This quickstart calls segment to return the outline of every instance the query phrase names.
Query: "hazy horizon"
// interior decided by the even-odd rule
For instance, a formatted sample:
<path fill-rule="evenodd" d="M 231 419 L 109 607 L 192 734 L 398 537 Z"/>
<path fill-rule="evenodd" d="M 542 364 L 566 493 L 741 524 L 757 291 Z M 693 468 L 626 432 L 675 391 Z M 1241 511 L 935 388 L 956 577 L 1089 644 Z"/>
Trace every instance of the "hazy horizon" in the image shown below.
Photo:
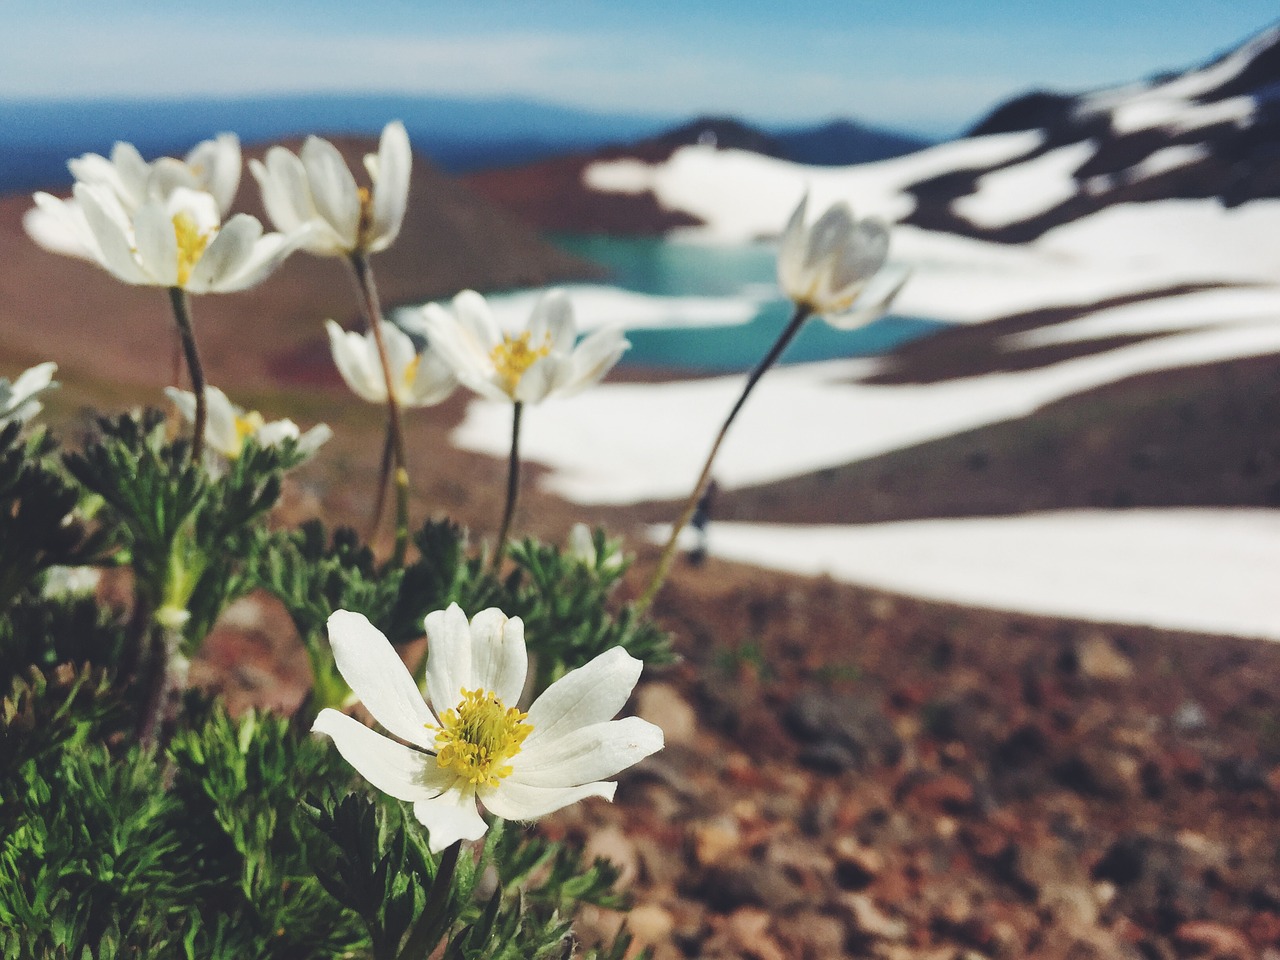
<path fill-rule="evenodd" d="M 963 6 L 930 1 L 892 9 L 866 1 L 815 0 L 795 8 L 755 2 L 650 0 L 620 6 L 588 0 L 548 0 L 535 4 L 504 0 L 463 8 L 407 0 L 387 0 L 351 19 L 337 0 L 272 4 L 227 0 L 214 8 L 167 4 L 164 17 L 139 0 L 123 0 L 107 9 L 81 0 L 54 1 L 36 6 L 0 0 L 6 28 L 0 42 L 0 100 L 235 98 L 306 94 L 442 96 L 484 100 L 518 98 L 601 113 L 675 118 L 709 114 L 734 115 L 762 125 L 809 125 L 838 116 L 935 138 L 954 134 L 1002 100 L 1037 87 L 1076 92 L 1197 65 L 1276 22 L 1273 4 L 1242 0 L 1225 7 L 1211 0 L 1084 0 L 1065 10 L 987 0 Z"/>

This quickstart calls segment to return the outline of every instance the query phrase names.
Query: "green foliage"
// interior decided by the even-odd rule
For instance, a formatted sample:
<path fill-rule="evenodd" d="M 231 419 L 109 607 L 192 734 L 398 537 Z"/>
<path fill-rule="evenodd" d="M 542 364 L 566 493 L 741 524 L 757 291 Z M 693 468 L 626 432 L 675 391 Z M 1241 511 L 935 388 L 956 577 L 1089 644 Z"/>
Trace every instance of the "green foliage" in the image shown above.
<path fill-rule="evenodd" d="M 0 612 L 8 607 L 20 593 L 38 583 L 44 571 L 55 565 L 77 565 L 94 562 L 101 544 L 100 538 L 88 535 L 83 525 L 72 518 L 80 496 L 49 459 L 56 445 L 46 432 L 39 432 L 24 440 L 20 423 L 14 421 L 0 428 Z"/>
<path fill-rule="evenodd" d="M 614 646 L 622 646 L 632 655 L 652 665 L 672 662 L 670 637 L 653 622 L 637 616 L 629 603 L 615 616 L 608 611 L 608 599 L 627 568 L 618 559 L 617 547 L 607 542 L 602 531 L 595 532 L 596 555 L 588 562 L 555 546 L 528 539 L 509 548 L 516 569 L 507 577 L 499 605 L 506 613 L 523 617 L 530 653 L 538 656 L 537 690 L 544 689 L 561 676 Z"/>
<path fill-rule="evenodd" d="M 180 618 L 186 653 L 194 653 L 226 604 L 248 592 L 254 583 L 252 571 L 269 539 L 259 524 L 279 498 L 283 471 L 298 461 L 295 444 L 266 448 L 247 441 L 242 452 L 215 477 L 205 465 L 191 462 L 189 442 L 166 440 L 163 414 L 155 410 L 98 420 L 98 436 L 81 452 L 66 456 L 67 470 L 104 503 L 97 517 L 103 529 L 114 532 L 125 560 L 132 566 L 140 605 L 152 614 Z"/>

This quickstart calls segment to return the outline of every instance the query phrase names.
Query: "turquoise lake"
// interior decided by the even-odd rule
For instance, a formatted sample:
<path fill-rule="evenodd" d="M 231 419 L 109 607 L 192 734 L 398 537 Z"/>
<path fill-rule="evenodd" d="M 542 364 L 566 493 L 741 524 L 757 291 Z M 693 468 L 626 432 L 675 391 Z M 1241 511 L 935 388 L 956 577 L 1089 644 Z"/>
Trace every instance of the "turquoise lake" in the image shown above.
<path fill-rule="evenodd" d="M 715 371 L 746 370 L 758 361 L 785 327 L 791 311 L 790 303 L 776 298 L 775 249 L 768 245 L 720 246 L 655 239 L 557 235 L 551 239 L 562 249 L 604 266 L 611 273 L 606 282 L 637 293 L 664 296 L 740 297 L 745 291 L 764 295 L 754 318 L 744 324 L 666 328 L 631 328 L 626 335 L 633 345 L 621 361 L 624 365 Z M 782 364 L 876 355 L 949 326 L 926 318 L 889 315 L 863 328 L 844 332 L 816 319 L 807 323 L 782 358 Z"/>

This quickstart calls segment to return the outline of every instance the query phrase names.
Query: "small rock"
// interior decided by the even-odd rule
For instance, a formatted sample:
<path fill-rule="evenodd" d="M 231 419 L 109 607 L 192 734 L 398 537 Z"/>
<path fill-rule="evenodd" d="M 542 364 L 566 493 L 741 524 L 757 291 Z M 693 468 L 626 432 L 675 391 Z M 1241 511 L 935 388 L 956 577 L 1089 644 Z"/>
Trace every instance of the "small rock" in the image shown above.
<path fill-rule="evenodd" d="M 792 881 L 784 870 L 766 863 L 737 859 L 731 862 L 718 864 L 707 872 L 700 886 L 701 895 L 712 909 L 726 911 L 745 906 L 757 906 L 776 912 L 791 909 L 803 903 L 807 898 L 805 892 Z"/>
<path fill-rule="evenodd" d="M 745 955 L 761 960 L 789 960 L 769 934 L 770 914 L 763 910 L 744 908 L 734 912 L 729 919 L 729 931 L 733 940 Z"/>
<path fill-rule="evenodd" d="M 671 913 L 658 904 L 643 904 L 631 909 L 626 920 L 627 928 L 639 942 L 645 945 L 655 945 L 668 939 L 674 930 L 675 921 Z"/>
<path fill-rule="evenodd" d="M 611 862 L 618 868 L 619 874 L 616 886 L 623 891 L 633 885 L 639 873 L 639 857 L 635 844 L 622 830 L 615 826 L 608 826 L 590 835 L 584 847 L 584 855 L 586 862 L 592 862 L 597 859 L 603 859 Z"/>
<path fill-rule="evenodd" d="M 851 922 L 856 931 L 866 937 L 897 942 L 904 941 L 909 933 L 909 927 L 905 920 L 890 917 L 881 910 L 870 897 L 862 894 L 844 894 L 838 901 L 847 911 Z"/>
<path fill-rule="evenodd" d="M 955 774 L 948 773 L 921 779 L 910 785 L 906 793 L 925 807 L 955 813 L 963 812 L 973 805 L 975 794 L 974 787 L 966 780 Z"/>
<path fill-rule="evenodd" d="M 884 857 L 876 850 L 860 845 L 854 837 L 846 836 L 840 838 L 835 845 L 836 861 L 836 880 L 842 888 L 850 890 L 860 890 L 871 884 L 884 868 Z"/>
<path fill-rule="evenodd" d="M 781 946 L 786 949 L 789 956 L 806 960 L 827 960 L 843 956 L 846 933 L 844 924 L 832 916 L 808 910 L 791 917 L 775 918 L 774 924 Z"/>
<path fill-rule="evenodd" d="M 696 738 L 698 727 L 696 712 L 673 686 L 661 682 L 643 685 L 636 693 L 636 715 L 662 728 L 667 745 L 691 745 Z"/>
<path fill-rule="evenodd" d="M 826 772 L 841 772 L 845 770 L 863 770 L 869 766 L 894 764 L 901 757 L 902 745 L 889 719 L 865 698 L 817 690 L 800 693 L 784 712 L 783 720 L 790 732 L 805 744 L 800 753 L 801 761 Z"/>
<path fill-rule="evenodd" d="M 1092 633 L 1077 648 L 1077 662 L 1081 674 L 1091 679 L 1106 681 L 1123 681 L 1131 679 L 1136 671 L 1131 660 L 1117 650 L 1109 637 L 1102 633 Z"/>
<path fill-rule="evenodd" d="M 1183 702 L 1174 712 L 1171 721 L 1174 731 L 1183 735 L 1194 735 L 1204 732 L 1209 727 L 1209 719 L 1203 707 L 1194 701 L 1189 700 Z"/>
<path fill-rule="evenodd" d="M 695 860 L 700 865 L 705 867 L 719 862 L 738 849 L 741 843 L 741 837 L 736 820 L 729 817 L 719 817 L 712 821 L 692 825 L 692 829 Z"/>
<path fill-rule="evenodd" d="M 1190 921 L 1180 925 L 1176 930 L 1174 936 L 1175 941 L 1182 946 L 1200 951 L 1213 960 L 1247 960 L 1255 955 L 1252 947 L 1246 936 L 1240 931 L 1212 921 Z"/>

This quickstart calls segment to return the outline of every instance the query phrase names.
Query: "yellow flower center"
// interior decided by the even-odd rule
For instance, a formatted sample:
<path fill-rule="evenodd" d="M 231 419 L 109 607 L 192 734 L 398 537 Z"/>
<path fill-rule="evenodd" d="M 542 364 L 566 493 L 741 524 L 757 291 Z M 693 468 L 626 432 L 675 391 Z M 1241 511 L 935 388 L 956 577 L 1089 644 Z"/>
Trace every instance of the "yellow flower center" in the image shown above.
<path fill-rule="evenodd" d="M 526 332 L 517 337 L 505 336 L 503 342 L 492 350 L 491 359 L 498 375 L 504 382 L 507 392 L 513 394 L 525 372 L 539 359 L 548 355 L 550 351 L 549 338 L 544 337 L 542 345 L 535 347 L 531 345 L 531 332 Z"/>
<path fill-rule="evenodd" d="M 472 784 L 494 786 L 512 772 L 511 759 L 519 753 L 522 743 L 533 730 L 532 725 L 525 722 L 527 714 L 513 707 L 507 708 L 493 692 L 478 688 L 472 691 L 462 690 L 462 699 L 456 708 L 445 711 L 441 717 L 441 726 L 428 725 L 429 729 L 436 729 L 437 766 L 452 771 Z"/>
<path fill-rule="evenodd" d="M 357 230 L 357 246 L 361 251 L 366 248 L 371 240 L 370 235 L 372 231 L 374 214 L 371 189 L 360 185 L 357 190 L 360 208 Z"/>
<path fill-rule="evenodd" d="M 414 384 L 422 358 L 422 353 L 412 359 L 406 366 L 402 378 L 404 387 L 406 391 L 411 390 Z"/>
<path fill-rule="evenodd" d="M 184 288 L 188 282 L 193 268 L 202 256 L 212 237 L 210 233 L 201 233 L 195 219 L 189 212 L 181 211 L 172 217 L 177 242 L 178 256 L 178 268 L 177 285 Z"/>
<path fill-rule="evenodd" d="M 266 424 L 263 416 L 257 411 L 251 411 L 236 416 L 234 424 L 237 440 L 236 454 L 228 454 L 231 458 L 235 459 L 243 448 L 245 440 L 255 435 Z"/>

